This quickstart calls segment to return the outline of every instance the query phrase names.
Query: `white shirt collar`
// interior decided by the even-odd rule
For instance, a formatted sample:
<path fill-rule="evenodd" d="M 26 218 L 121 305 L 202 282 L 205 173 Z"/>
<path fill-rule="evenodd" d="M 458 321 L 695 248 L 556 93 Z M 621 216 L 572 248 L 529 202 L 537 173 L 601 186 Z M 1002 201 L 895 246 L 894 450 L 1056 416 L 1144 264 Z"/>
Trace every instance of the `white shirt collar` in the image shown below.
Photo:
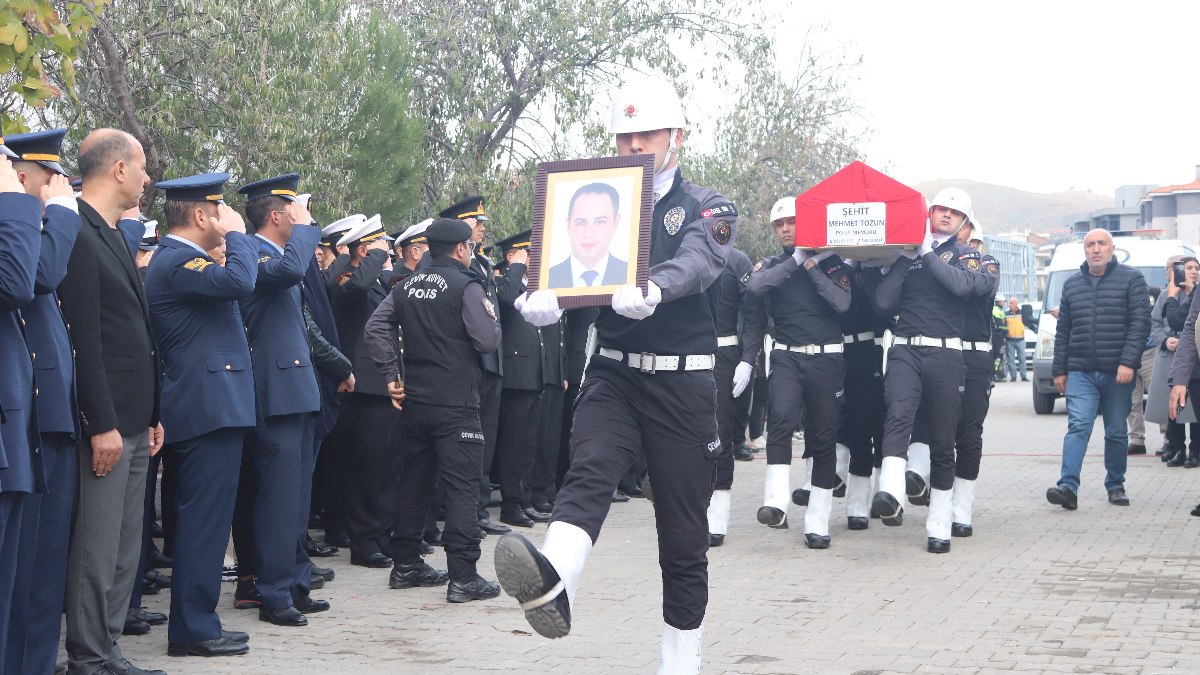
<path fill-rule="evenodd" d="M 655 175 L 654 182 L 654 202 L 656 203 L 669 192 L 679 171 L 678 166 Z"/>
<path fill-rule="evenodd" d="M 597 274 L 591 286 L 597 286 L 602 285 L 607 266 L 609 255 L 606 253 L 594 267 L 588 268 L 581 262 L 572 255 L 570 259 L 573 285 L 580 286 L 589 286 L 582 280 L 582 274 L 589 270 L 595 271 Z"/>
<path fill-rule="evenodd" d="M 284 254 L 284 249 L 276 244 L 276 243 L 268 239 L 260 234 L 256 233 L 255 236 L 256 237 L 272 246 L 279 254 Z"/>
<path fill-rule="evenodd" d="M 202 254 L 207 255 L 207 252 L 196 243 L 184 238 L 178 236 L 173 234 L 167 234 L 166 237 L 184 243 L 200 252 Z"/>

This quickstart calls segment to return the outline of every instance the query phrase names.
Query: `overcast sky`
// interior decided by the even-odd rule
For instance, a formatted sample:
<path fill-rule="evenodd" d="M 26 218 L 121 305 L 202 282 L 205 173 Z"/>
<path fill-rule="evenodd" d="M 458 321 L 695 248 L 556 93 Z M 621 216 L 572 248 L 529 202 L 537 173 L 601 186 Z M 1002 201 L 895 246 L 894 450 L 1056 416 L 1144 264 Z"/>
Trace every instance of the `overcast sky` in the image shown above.
<path fill-rule="evenodd" d="M 789 59 L 789 35 L 802 35 L 810 23 L 829 26 L 820 38 L 864 56 L 852 88 L 872 132 L 863 144 L 867 162 L 907 183 L 943 178 L 964 178 L 1042 192 L 1082 189 L 1110 195 L 1118 184 L 1172 184 L 1192 181 L 1200 155 L 1200 2 L 1082 2 L 1053 0 L 996 2 L 768 1 L 781 14 L 777 32 L 781 64 Z"/>

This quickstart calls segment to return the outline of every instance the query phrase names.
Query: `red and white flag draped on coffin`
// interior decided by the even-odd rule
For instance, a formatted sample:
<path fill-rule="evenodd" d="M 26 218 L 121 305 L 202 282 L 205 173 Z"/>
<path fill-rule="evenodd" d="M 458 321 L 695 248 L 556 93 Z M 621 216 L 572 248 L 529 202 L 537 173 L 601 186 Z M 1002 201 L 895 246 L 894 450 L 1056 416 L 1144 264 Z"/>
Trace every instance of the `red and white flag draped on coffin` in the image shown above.
<path fill-rule="evenodd" d="M 796 246 L 805 249 L 836 250 L 842 257 L 860 260 L 894 260 L 903 248 L 919 247 L 922 243 L 927 229 L 928 211 L 923 194 L 856 160 L 796 198 Z"/>

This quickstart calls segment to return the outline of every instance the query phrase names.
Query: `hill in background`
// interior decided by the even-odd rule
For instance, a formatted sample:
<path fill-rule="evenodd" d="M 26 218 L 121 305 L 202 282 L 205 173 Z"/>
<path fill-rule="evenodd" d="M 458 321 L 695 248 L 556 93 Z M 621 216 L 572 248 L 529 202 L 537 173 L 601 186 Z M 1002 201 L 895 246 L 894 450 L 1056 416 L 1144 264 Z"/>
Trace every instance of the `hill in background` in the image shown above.
<path fill-rule="evenodd" d="M 1086 218 L 1091 211 L 1114 206 L 1114 197 L 1081 191 L 1072 191 L 1049 194 L 1034 193 L 1004 186 L 959 179 L 942 179 L 918 183 L 912 186 L 930 199 L 940 190 L 947 187 L 960 187 L 971 196 L 977 217 L 987 233 L 997 233 L 1002 231 L 1030 229 L 1036 232 L 1043 233 L 1070 227 L 1078 220 Z"/>

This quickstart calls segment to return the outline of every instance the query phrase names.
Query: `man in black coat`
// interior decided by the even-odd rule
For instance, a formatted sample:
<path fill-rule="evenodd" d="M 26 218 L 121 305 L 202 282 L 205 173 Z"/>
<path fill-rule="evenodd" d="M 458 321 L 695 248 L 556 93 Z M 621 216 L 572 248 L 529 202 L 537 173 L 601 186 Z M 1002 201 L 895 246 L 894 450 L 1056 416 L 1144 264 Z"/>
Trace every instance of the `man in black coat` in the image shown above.
<path fill-rule="evenodd" d="M 531 468 L 538 437 L 541 409 L 543 344 L 540 329 L 525 321 L 514 305 L 515 300 L 523 295 L 527 285 L 525 278 L 528 262 L 531 231 L 527 230 L 500 242 L 505 258 L 506 269 L 496 282 L 502 332 L 507 338 L 503 345 L 504 371 L 496 451 L 496 460 L 500 477 L 502 501 L 500 519 L 504 524 L 521 527 L 532 527 L 535 522 L 547 522 L 549 515 L 531 509 L 531 494 L 526 479 Z"/>
<path fill-rule="evenodd" d="M 91 132 L 80 147 L 79 167 L 84 183 L 79 208 L 83 223 L 58 292 L 76 351 L 76 382 L 83 436 L 78 453 L 77 507 L 69 554 L 66 602 L 68 672 L 89 674 L 108 664 L 124 660 L 117 643 L 122 631 L 140 557 L 146 474 L 149 456 L 159 451 L 164 433 L 159 421 L 159 362 L 149 321 L 146 299 L 129 245 L 116 226 L 123 212 L 137 207 L 146 182 L 145 155 L 139 142 L 128 134 L 111 128 Z"/>
<path fill-rule="evenodd" d="M 1064 284 L 1057 323 L 1052 371 L 1057 390 L 1066 396 L 1069 428 L 1064 439 L 1061 477 L 1057 485 L 1047 491 L 1047 501 L 1069 510 L 1076 509 L 1082 464 L 1097 413 L 1104 415 L 1106 484 L 1110 504 L 1121 506 L 1130 504 L 1124 488 L 1128 443 L 1126 419 L 1130 411 L 1133 380 L 1150 332 L 1150 301 L 1145 279 L 1138 270 L 1114 260 L 1114 241 L 1108 230 L 1092 229 L 1084 238 L 1085 264 Z"/>
<path fill-rule="evenodd" d="M 363 332 L 367 320 L 389 292 L 388 281 L 392 274 L 389 252 L 391 240 L 377 215 L 352 228 L 337 244 L 350 246 L 351 268 L 334 278 L 330 295 L 343 353 L 351 360 L 356 377 L 355 390 L 344 403 L 337 425 L 345 430 L 348 443 L 338 449 L 346 453 L 349 464 L 348 485 L 342 494 L 345 522 L 350 542 L 352 564 L 378 568 L 391 567 L 393 561 L 382 552 L 392 526 L 392 504 L 399 472 L 399 453 L 392 447 L 399 429 L 399 412 L 392 407 L 386 384 L 375 368 L 366 349 Z"/>

